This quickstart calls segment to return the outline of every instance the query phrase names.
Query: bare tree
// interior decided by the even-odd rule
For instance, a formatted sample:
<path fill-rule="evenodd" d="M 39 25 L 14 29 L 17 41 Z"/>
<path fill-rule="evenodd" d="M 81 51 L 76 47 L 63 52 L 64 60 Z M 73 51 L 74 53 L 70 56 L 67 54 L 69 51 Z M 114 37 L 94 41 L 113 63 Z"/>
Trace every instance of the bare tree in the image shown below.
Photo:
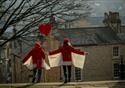
<path fill-rule="evenodd" d="M 22 37 L 32 33 L 36 32 L 38 25 L 42 22 L 47 22 L 49 18 L 52 14 L 56 17 L 62 19 L 66 21 L 71 21 L 77 19 L 81 16 L 85 16 L 89 14 L 91 9 L 89 5 L 87 4 L 86 0 L 0 0 L 0 35 L 0 39 L 3 37 L 7 38 L 0 44 L 0 48 L 1 47 L 9 41 L 14 40 L 18 38 L 22 38 Z M 9 32 L 9 34 L 5 34 L 8 32 Z"/>

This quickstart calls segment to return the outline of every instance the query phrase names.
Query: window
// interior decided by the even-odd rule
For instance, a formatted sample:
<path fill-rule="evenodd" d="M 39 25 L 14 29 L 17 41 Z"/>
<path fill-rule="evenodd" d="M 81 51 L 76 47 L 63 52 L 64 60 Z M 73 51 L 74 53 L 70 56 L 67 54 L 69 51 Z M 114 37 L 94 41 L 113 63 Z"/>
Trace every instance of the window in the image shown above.
<path fill-rule="evenodd" d="M 75 80 L 78 81 L 82 80 L 82 73 L 80 68 L 75 68 Z"/>
<path fill-rule="evenodd" d="M 113 57 L 118 57 L 119 55 L 119 47 L 113 47 Z"/>
<path fill-rule="evenodd" d="M 115 79 L 120 78 L 120 65 L 117 63 L 115 63 L 114 66 L 114 78 L 117 78 Z"/>

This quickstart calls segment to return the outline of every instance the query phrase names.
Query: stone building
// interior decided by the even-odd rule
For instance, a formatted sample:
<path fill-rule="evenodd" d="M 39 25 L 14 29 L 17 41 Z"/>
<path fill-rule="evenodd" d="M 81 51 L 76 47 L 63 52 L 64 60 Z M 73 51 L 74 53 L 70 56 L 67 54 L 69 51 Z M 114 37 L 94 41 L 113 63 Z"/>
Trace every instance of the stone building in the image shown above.
<path fill-rule="evenodd" d="M 83 70 L 81 70 L 77 68 L 72 67 L 72 81 L 81 81 L 100 80 L 108 80 L 121 79 L 124 78 L 124 74 L 125 70 L 123 65 L 122 67 L 120 66 L 125 64 L 124 60 L 125 53 L 124 55 L 125 47 L 124 43 L 125 45 L 124 39 L 125 37 L 120 37 L 121 34 L 119 34 L 115 32 L 111 29 L 107 27 L 88 27 L 86 28 L 80 28 L 64 29 L 60 29 L 58 33 L 59 34 L 54 37 L 50 37 L 52 41 L 49 41 L 52 43 L 48 43 L 53 45 L 53 48 L 57 46 L 56 44 L 61 44 L 54 42 L 57 40 L 58 41 L 62 42 L 63 40 L 63 38 L 67 37 L 71 39 L 71 44 L 77 48 L 87 51 L 89 53 L 86 57 L 85 65 Z M 62 81 L 59 79 L 63 78 L 62 69 L 63 68 L 58 69 L 58 72 L 54 75 L 55 72 L 53 68 L 47 73 L 50 74 L 46 76 L 47 81 L 51 81 L 49 80 L 56 78 L 54 79 L 58 81 Z M 53 76 L 51 76 L 52 72 L 53 72 Z M 123 31 L 124 29 L 125 27 L 123 27 Z M 61 75 L 61 76 L 58 75 L 62 74 Z M 123 36 L 123 33 L 122 34 Z M 55 38 L 55 41 L 54 40 Z M 122 78 L 121 77 L 122 75 Z M 58 80 L 57 79 L 58 77 Z"/>
<path fill-rule="evenodd" d="M 125 79 L 125 58 L 124 60 L 125 53 L 124 55 L 125 47 L 125 30 L 124 32 L 125 26 L 121 26 L 121 21 L 119 15 L 119 13 L 115 12 L 109 12 L 109 14 L 107 13 L 105 13 L 105 17 L 103 23 L 104 21 L 105 26 L 103 27 L 93 27 L 75 28 L 59 29 L 57 33 L 53 36 L 49 36 L 44 45 L 45 45 L 46 49 L 49 48 L 48 50 L 55 49 L 62 43 L 63 39 L 63 38 L 67 37 L 71 39 L 71 44 L 77 48 L 79 48 L 88 52 L 90 53 L 86 56 L 86 58 L 85 65 L 83 70 L 76 68 L 72 67 L 72 76 L 71 80 L 74 81 L 83 81 L 102 80 L 108 80 L 121 79 Z M 62 81 L 63 79 L 62 69 L 61 67 L 58 69 L 56 69 L 57 72 L 54 71 L 56 70 L 54 69 L 56 68 L 49 70 L 51 71 L 47 72 L 46 80 L 47 82 L 52 81 Z M 54 74 L 55 72 L 56 73 L 55 76 Z M 51 74 L 53 74 L 53 75 L 52 77 Z"/>

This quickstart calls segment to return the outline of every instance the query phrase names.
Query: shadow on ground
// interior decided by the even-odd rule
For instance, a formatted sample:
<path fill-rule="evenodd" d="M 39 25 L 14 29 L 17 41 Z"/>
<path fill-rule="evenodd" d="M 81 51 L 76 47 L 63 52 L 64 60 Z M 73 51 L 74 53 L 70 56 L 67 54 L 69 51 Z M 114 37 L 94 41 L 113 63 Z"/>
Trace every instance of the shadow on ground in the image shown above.
<path fill-rule="evenodd" d="M 111 87 L 112 88 L 125 88 L 125 82 L 117 82 L 116 84 Z"/>

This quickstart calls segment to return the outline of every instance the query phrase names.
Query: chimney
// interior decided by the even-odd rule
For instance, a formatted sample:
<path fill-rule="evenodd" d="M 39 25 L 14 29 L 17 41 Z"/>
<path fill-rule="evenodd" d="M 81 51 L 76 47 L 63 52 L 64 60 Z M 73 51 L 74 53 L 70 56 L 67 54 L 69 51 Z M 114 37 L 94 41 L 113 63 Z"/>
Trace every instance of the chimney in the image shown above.
<path fill-rule="evenodd" d="M 109 13 L 104 12 L 106 13 L 104 13 L 104 18 L 103 22 L 105 25 L 106 26 L 112 29 L 113 30 L 118 33 L 121 33 L 121 22 L 120 17 L 118 12 L 113 12 L 109 11 Z"/>

